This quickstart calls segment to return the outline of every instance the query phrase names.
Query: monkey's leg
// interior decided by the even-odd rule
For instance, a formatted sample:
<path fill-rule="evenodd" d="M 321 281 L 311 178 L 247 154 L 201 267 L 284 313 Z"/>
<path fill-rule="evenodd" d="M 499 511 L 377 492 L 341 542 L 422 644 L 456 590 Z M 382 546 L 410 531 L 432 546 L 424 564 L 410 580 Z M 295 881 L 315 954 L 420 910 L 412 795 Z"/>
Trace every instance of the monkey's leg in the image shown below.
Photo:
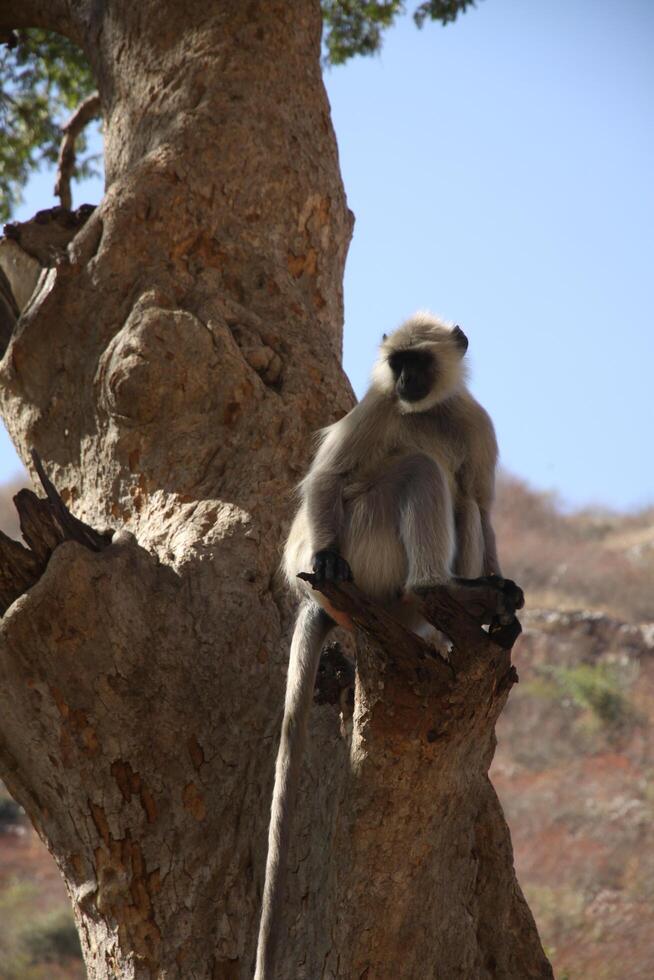
<path fill-rule="evenodd" d="M 483 574 L 487 574 L 485 562 L 485 546 L 482 519 L 479 506 L 475 500 L 468 497 L 459 501 L 456 512 L 456 555 L 454 563 L 454 571 L 456 575 L 466 578 L 475 578 Z"/>
<path fill-rule="evenodd" d="M 455 530 L 453 509 L 450 489 L 445 473 L 439 464 L 427 456 L 417 454 L 403 460 L 398 467 L 399 484 L 399 533 L 406 554 L 407 572 L 405 587 L 407 591 L 449 581 L 455 550 Z"/>
<path fill-rule="evenodd" d="M 320 606 L 309 599 L 300 607 L 291 644 L 284 713 L 280 743 L 277 757 L 269 833 L 268 851 L 258 944 L 255 980 L 273 980 L 274 950 L 278 938 L 283 902 L 291 825 L 309 714 L 321 649 L 329 633 L 335 624 Z"/>
<path fill-rule="evenodd" d="M 403 600 L 393 606 L 393 614 L 409 628 L 431 644 L 443 656 L 447 656 L 450 644 L 448 638 L 425 619 L 415 607 L 413 590 L 445 582 L 450 579 L 455 545 L 454 518 L 449 485 L 442 468 L 434 461 L 420 453 L 401 460 L 397 467 L 395 491 L 399 507 L 399 536 L 406 558 L 406 577 Z"/>

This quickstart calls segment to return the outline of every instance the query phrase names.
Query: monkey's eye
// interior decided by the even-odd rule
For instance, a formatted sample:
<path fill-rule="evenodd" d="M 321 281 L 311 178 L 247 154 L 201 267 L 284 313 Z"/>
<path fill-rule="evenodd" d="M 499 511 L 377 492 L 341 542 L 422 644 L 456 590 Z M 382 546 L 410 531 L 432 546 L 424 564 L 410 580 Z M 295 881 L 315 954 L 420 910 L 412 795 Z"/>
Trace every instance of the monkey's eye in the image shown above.
<path fill-rule="evenodd" d="M 409 354 L 405 351 L 396 351 L 389 356 L 388 361 L 389 365 L 395 376 L 399 376 L 407 361 Z"/>
<path fill-rule="evenodd" d="M 388 362 L 390 367 L 395 377 L 399 377 L 403 370 L 413 373 L 419 372 L 424 373 L 431 369 L 433 360 L 431 355 L 425 351 L 407 350 L 394 351 L 389 357 Z"/>

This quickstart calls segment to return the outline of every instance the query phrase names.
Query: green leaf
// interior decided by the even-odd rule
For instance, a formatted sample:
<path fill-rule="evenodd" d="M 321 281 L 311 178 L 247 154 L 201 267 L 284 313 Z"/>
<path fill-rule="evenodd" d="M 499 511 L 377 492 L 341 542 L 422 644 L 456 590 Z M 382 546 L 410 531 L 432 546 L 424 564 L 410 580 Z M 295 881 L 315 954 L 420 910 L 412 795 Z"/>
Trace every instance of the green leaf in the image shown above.
<path fill-rule="evenodd" d="M 322 0 L 325 58 L 326 64 L 337 65 L 342 64 L 355 55 L 373 55 L 381 50 L 384 32 L 393 25 L 398 16 L 405 13 L 407 4 L 400 0 L 379 0 L 373 3 L 362 0 Z M 429 0 L 418 5 L 413 14 L 413 19 L 418 27 L 422 27 L 427 19 L 446 25 L 455 21 L 459 13 L 465 12 L 468 7 L 474 7 L 476 0 Z"/>
<path fill-rule="evenodd" d="M 3 135 L 0 145 L 0 221 L 7 221 L 22 198 L 22 191 L 30 176 L 44 164 L 56 164 L 61 137 L 61 127 L 71 113 L 96 87 L 90 68 L 79 48 L 66 38 L 43 30 L 32 29 L 16 32 L 17 44 L 0 47 L 0 125 Z M 77 142 L 78 159 L 73 176 L 77 178 L 98 173 L 93 156 L 85 157 L 86 138 L 82 133 Z"/>

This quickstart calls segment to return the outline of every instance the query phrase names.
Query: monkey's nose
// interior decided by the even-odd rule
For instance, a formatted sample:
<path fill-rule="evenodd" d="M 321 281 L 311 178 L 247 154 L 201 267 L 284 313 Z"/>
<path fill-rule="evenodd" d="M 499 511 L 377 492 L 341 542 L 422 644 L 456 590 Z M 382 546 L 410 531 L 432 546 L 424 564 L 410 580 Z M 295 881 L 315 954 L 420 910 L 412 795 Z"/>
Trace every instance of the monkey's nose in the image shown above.
<path fill-rule="evenodd" d="M 420 377 L 403 370 L 397 382 L 397 391 L 400 398 L 406 401 L 418 401 L 425 395 L 424 386 Z"/>

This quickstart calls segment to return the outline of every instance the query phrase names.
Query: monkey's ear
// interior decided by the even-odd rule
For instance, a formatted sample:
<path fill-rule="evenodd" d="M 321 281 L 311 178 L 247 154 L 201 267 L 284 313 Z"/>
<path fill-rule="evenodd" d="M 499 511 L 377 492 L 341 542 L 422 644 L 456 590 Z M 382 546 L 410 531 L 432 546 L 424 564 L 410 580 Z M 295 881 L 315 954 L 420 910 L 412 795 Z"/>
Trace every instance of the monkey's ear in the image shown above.
<path fill-rule="evenodd" d="M 385 333 L 383 333 L 382 338 L 382 342 L 384 342 L 388 339 L 388 335 Z"/>
<path fill-rule="evenodd" d="M 456 325 L 452 331 L 452 336 L 457 346 L 463 355 L 466 351 L 468 347 L 468 340 L 460 326 Z"/>

